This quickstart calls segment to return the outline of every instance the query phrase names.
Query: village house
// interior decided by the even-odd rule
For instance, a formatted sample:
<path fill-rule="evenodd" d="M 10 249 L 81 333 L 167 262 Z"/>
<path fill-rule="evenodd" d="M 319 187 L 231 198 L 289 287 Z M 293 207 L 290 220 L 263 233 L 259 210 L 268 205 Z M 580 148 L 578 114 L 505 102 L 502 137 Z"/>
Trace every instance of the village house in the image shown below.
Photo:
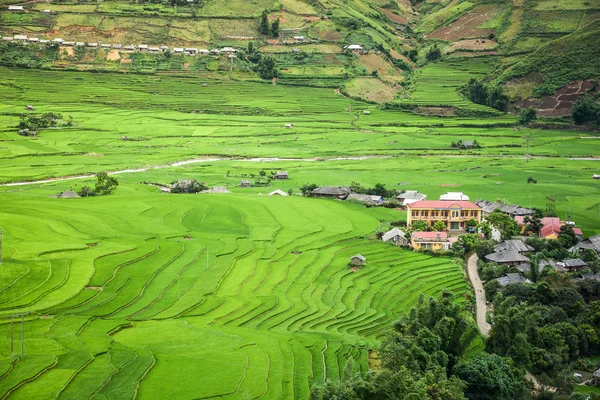
<path fill-rule="evenodd" d="M 250 181 L 248 180 L 242 180 L 240 184 L 240 187 L 250 187 L 251 185 Z"/>
<path fill-rule="evenodd" d="M 440 196 L 440 200 L 451 201 L 468 201 L 470 200 L 469 196 L 468 196 L 461 192 L 448 192 Z"/>
<path fill-rule="evenodd" d="M 451 239 L 456 239 L 454 238 L 449 238 L 446 232 L 426 232 L 412 232 L 410 244 L 416 250 L 421 250 L 419 249 L 436 251 L 443 250 L 449 250 L 453 242 Z"/>
<path fill-rule="evenodd" d="M 496 252 L 486 255 L 485 259 L 491 262 L 508 266 L 515 266 L 524 271 L 528 271 L 530 267 L 530 261 L 528 258 L 517 251 L 511 250 Z"/>
<path fill-rule="evenodd" d="M 123 47 L 123 45 L 121 44 L 113 44 L 112 47 L 114 49 L 122 49 Z"/>
<path fill-rule="evenodd" d="M 409 204 L 426 199 L 427 195 L 419 193 L 418 191 L 414 190 L 405 190 L 396 197 L 396 200 L 401 203 L 401 205 L 405 207 Z"/>
<path fill-rule="evenodd" d="M 598 180 L 600 180 L 600 174 L 593 174 L 593 179 Z"/>
<path fill-rule="evenodd" d="M 64 191 L 60 193 L 57 197 L 58 198 L 78 198 L 80 197 L 76 192 L 72 190 L 67 190 L 69 191 Z"/>
<path fill-rule="evenodd" d="M 324 186 L 314 190 L 313 189 L 312 196 L 320 198 L 333 198 L 341 200 L 345 199 L 350 195 L 351 191 L 349 187 L 341 186 Z"/>
<path fill-rule="evenodd" d="M 230 47 L 225 47 L 220 50 L 223 53 L 228 53 L 233 54 L 237 52 L 238 51 L 234 48 Z"/>
<path fill-rule="evenodd" d="M 560 232 L 560 228 L 565 224 L 557 217 L 545 217 L 541 219 L 542 228 L 540 229 L 539 236 L 541 238 L 551 240 L 557 239 Z"/>
<path fill-rule="evenodd" d="M 521 275 L 518 273 L 508 273 L 504 276 L 499 278 L 497 278 L 497 280 L 501 287 L 504 287 L 511 284 L 526 283 L 532 283 L 531 281 L 525 278 Z"/>
<path fill-rule="evenodd" d="M 391 243 L 397 246 L 408 246 L 409 242 L 406 237 L 406 235 L 403 231 L 396 227 L 394 227 L 389 231 L 384 233 L 382 237 L 382 241 Z"/>
<path fill-rule="evenodd" d="M 469 201 L 455 201 L 433 200 L 421 200 L 407 205 L 407 225 L 410 226 L 416 221 L 425 221 L 429 226 L 433 226 L 436 222 L 441 221 L 446 225 L 446 229 L 450 231 L 466 231 L 468 227 L 466 224 L 470 219 L 474 219 L 477 223 L 481 223 L 481 210 L 479 206 Z"/>
<path fill-rule="evenodd" d="M 363 47 L 357 44 L 353 44 L 345 46 L 344 45 L 343 49 L 349 51 L 355 52 L 356 51 L 362 51 L 363 49 Z"/>
<path fill-rule="evenodd" d="M 285 180 L 289 179 L 288 172 L 286 171 L 279 171 L 274 174 L 273 179 L 278 180 Z"/>
<path fill-rule="evenodd" d="M 348 201 L 352 200 L 373 205 L 378 205 L 383 204 L 384 200 L 382 196 L 364 194 L 350 193 L 346 199 Z"/>
<path fill-rule="evenodd" d="M 15 35 L 14 38 L 15 41 L 23 41 L 23 42 L 27 41 L 28 37 L 25 35 Z"/>
<path fill-rule="evenodd" d="M 494 251 L 496 252 L 511 251 L 515 251 L 520 254 L 524 255 L 525 253 L 535 251 L 533 247 L 526 244 L 522 241 L 517 239 L 510 239 L 512 240 L 507 240 L 494 246 Z"/>
<path fill-rule="evenodd" d="M 8 7 L 8 11 L 17 12 L 21 12 L 25 11 L 23 6 L 13 5 L 9 6 Z"/>
<path fill-rule="evenodd" d="M 600 253 L 600 234 L 598 235 L 592 236 L 580 242 L 571 248 L 570 251 L 572 251 L 578 249 L 582 250 L 589 249 L 595 250 L 599 255 Z"/>
<path fill-rule="evenodd" d="M 191 55 L 196 54 L 198 53 L 198 49 L 196 48 L 186 48 L 185 47 L 184 52 L 187 54 Z"/>
<path fill-rule="evenodd" d="M 278 189 L 274 191 L 269 193 L 268 195 L 271 196 L 287 196 L 289 195 L 285 192 L 279 189 Z"/>
<path fill-rule="evenodd" d="M 587 268 L 587 263 L 582 260 L 578 258 L 573 259 L 564 259 L 566 260 L 556 262 L 547 260 L 541 260 L 539 264 L 539 270 L 548 265 L 551 266 L 555 271 L 559 273 L 572 272 L 581 272 L 586 266 Z"/>
<path fill-rule="evenodd" d="M 350 264 L 354 266 L 361 266 L 365 264 L 366 258 L 363 256 L 359 254 L 358 254 L 351 257 L 350 258 Z"/>
<path fill-rule="evenodd" d="M 137 46 L 137 50 L 141 52 L 147 51 L 149 46 L 144 44 L 141 44 Z"/>
<path fill-rule="evenodd" d="M 485 218 L 494 211 L 499 210 L 504 213 L 514 218 L 514 217 L 521 216 L 521 220 L 526 216 L 534 215 L 534 210 L 532 209 L 524 208 L 518 205 L 514 204 L 508 205 L 501 202 L 492 202 L 485 200 L 481 199 L 477 199 L 474 203 L 481 207 L 482 211 L 482 216 Z"/>
<path fill-rule="evenodd" d="M 174 48 L 172 49 L 173 53 L 180 54 L 184 52 L 184 49 L 182 48 Z"/>

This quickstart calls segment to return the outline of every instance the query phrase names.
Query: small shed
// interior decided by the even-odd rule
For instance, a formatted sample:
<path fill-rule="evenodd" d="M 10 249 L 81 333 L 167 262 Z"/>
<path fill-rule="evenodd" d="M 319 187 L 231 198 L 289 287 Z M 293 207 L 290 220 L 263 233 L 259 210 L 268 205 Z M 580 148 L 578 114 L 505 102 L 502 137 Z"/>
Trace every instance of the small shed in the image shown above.
<path fill-rule="evenodd" d="M 295 126 L 294 125 L 290 123 L 286 123 L 288 124 L 285 124 L 285 128 L 290 129 L 291 129 Z"/>
<path fill-rule="evenodd" d="M 33 111 L 36 109 L 31 105 L 27 105 L 25 108 L 25 110 L 29 111 Z"/>
<path fill-rule="evenodd" d="M 287 196 L 289 195 L 285 192 L 279 189 L 278 189 L 274 191 L 269 193 L 269 196 Z"/>
<path fill-rule="evenodd" d="M 594 174 L 593 177 L 593 179 L 598 180 L 600 180 L 600 174 Z"/>
<path fill-rule="evenodd" d="M 372 205 L 378 205 L 383 204 L 384 200 L 382 196 L 374 195 L 359 194 L 355 193 L 351 193 L 346 199 L 347 201 L 351 200 Z"/>
<path fill-rule="evenodd" d="M 286 171 L 279 171 L 274 174 L 273 179 L 280 180 L 285 180 L 289 179 L 288 172 Z"/>
<path fill-rule="evenodd" d="M 521 275 L 518 273 L 509 273 L 504 276 L 497 279 L 498 283 L 500 284 L 500 286 L 504 287 L 508 285 L 522 283 L 532 283 L 531 281 L 525 278 Z"/>
<path fill-rule="evenodd" d="M 354 266 L 361 266 L 365 264 L 366 258 L 363 256 L 359 254 L 357 254 L 351 257 L 350 258 L 350 264 Z"/>
<path fill-rule="evenodd" d="M 409 243 L 407 239 L 406 240 L 406 235 L 403 231 L 396 227 L 394 227 L 389 231 L 384 233 L 382 237 L 382 242 L 389 242 L 397 246 L 407 246 Z"/>
<path fill-rule="evenodd" d="M 472 148 L 473 146 L 473 141 L 463 141 L 463 146 L 466 148 Z"/>
<path fill-rule="evenodd" d="M 8 7 L 8 10 L 11 11 L 16 12 L 20 12 L 25 11 L 23 6 L 12 5 Z"/>
<path fill-rule="evenodd" d="M 363 113 L 365 115 L 370 115 L 371 112 L 368 110 L 364 110 Z"/>
<path fill-rule="evenodd" d="M 351 188 L 344 186 L 323 186 L 312 191 L 312 196 L 322 198 L 333 198 L 337 199 L 342 200 L 346 199 L 351 193 Z"/>
<path fill-rule="evenodd" d="M 171 186 L 171 191 L 174 193 L 195 193 L 200 190 L 201 186 L 197 181 L 192 179 L 190 180 L 181 179 Z"/>
<path fill-rule="evenodd" d="M 240 187 L 250 187 L 251 185 L 250 181 L 248 180 L 242 180 L 240 183 Z"/>

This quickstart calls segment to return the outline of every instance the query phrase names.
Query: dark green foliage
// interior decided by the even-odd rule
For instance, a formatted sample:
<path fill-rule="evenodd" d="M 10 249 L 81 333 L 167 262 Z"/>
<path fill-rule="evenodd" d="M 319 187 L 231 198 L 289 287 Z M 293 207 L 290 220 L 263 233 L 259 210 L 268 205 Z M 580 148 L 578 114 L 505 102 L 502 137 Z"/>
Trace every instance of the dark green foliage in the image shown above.
<path fill-rule="evenodd" d="M 362 186 L 359 182 L 351 182 L 350 188 L 353 192 L 361 194 L 376 195 L 381 196 L 384 198 L 394 198 L 397 194 L 396 190 L 392 189 L 388 190 L 385 186 L 385 184 L 377 183 L 374 187 L 370 188 L 366 188 Z"/>
<path fill-rule="evenodd" d="M 301 192 L 304 196 L 310 196 L 314 190 L 318 188 L 318 185 L 313 183 L 311 184 L 305 184 L 299 188 Z"/>
<path fill-rule="evenodd" d="M 20 120 L 18 127 L 20 129 L 38 130 L 57 126 L 62 117 L 61 113 L 46 113 L 39 116 L 35 115 L 21 115 Z"/>
<path fill-rule="evenodd" d="M 278 75 L 275 63 L 274 58 L 270 56 L 261 57 L 255 70 L 262 79 L 272 79 Z"/>
<path fill-rule="evenodd" d="M 572 227 L 568 225 L 564 225 L 560 227 L 560 232 L 557 239 L 563 248 L 567 249 L 573 246 L 578 243 L 578 239 L 575 234 Z"/>
<path fill-rule="evenodd" d="M 464 359 L 454 367 L 453 373 L 462 380 L 466 382 L 465 396 L 469 399 L 481 399 L 500 400 L 509 399 L 516 400 L 524 398 L 524 394 L 522 376 L 522 372 L 518 370 L 510 359 L 493 354 L 483 354 L 472 358 Z"/>
<path fill-rule="evenodd" d="M 502 87 L 497 85 L 488 85 L 475 78 L 471 78 L 467 84 L 461 88 L 461 92 L 469 99 L 475 103 L 489 106 L 498 110 L 506 112 L 508 108 L 509 98 L 504 92 Z"/>
<path fill-rule="evenodd" d="M 427 61 L 436 61 L 441 59 L 441 51 L 438 47 L 436 43 L 434 46 L 427 51 L 426 56 Z"/>
<path fill-rule="evenodd" d="M 532 106 L 530 107 L 521 109 L 519 113 L 519 123 L 524 125 L 536 119 L 537 119 L 537 113 L 536 109 Z"/>
<path fill-rule="evenodd" d="M 271 35 L 272 37 L 276 37 L 279 35 L 280 23 L 279 18 L 278 18 L 274 21 L 273 22 L 271 28 Z"/>
<path fill-rule="evenodd" d="M 411 224 L 411 226 L 412 230 L 417 232 L 426 231 L 430 230 L 432 228 L 424 221 L 416 221 Z"/>
<path fill-rule="evenodd" d="M 119 184 L 117 178 L 109 176 L 106 172 L 101 172 L 96 175 L 97 181 L 93 189 L 86 185 L 81 188 L 78 193 L 80 197 L 87 197 L 111 194 L 116 188 Z"/>
<path fill-rule="evenodd" d="M 513 236 L 517 235 L 519 232 L 518 226 L 515 220 L 510 216 L 499 211 L 493 211 L 487 218 L 488 222 L 494 227 L 500 231 L 502 239 L 505 240 L 509 239 Z"/>
<path fill-rule="evenodd" d="M 576 124 L 582 124 L 590 122 L 600 124 L 600 105 L 590 97 L 582 97 L 573 103 L 572 108 L 572 117 Z"/>
<path fill-rule="evenodd" d="M 259 28 L 259 32 L 264 35 L 268 35 L 270 31 L 270 29 L 268 19 L 268 11 L 264 10 L 261 15 L 260 23 Z"/>

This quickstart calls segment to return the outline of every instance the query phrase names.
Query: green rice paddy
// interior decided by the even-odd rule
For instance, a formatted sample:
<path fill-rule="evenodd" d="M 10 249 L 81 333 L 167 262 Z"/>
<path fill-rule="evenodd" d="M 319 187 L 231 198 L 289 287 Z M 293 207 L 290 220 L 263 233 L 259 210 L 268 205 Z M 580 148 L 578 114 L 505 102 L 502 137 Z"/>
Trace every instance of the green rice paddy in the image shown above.
<path fill-rule="evenodd" d="M 111 196 L 71 199 L 50 198 L 60 192 L 94 183 L 90 178 L 0 187 L 0 225 L 3 231 L 3 261 L 0 271 L 0 397 L 80 399 L 161 398 L 308 398 L 310 385 L 339 377 L 347 359 L 354 359 L 357 370 L 367 371 L 370 354 L 396 318 L 410 308 L 421 295 L 436 295 L 449 288 L 461 303 L 469 293 L 460 262 L 410 252 L 373 240 L 373 233 L 406 216 L 404 212 L 299 196 L 271 197 L 266 194 L 276 189 L 297 191 L 304 183 L 347 185 L 356 180 L 367 186 L 380 182 L 397 189 L 417 189 L 433 199 L 449 190 L 463 191 L 472 196 L 542 207 L 552 200 L 561 216 L 568 212 L 587 235 L 600 232 L 599 187 L 590 176 L 598 170 L 598 160 L 567 159 L 597 155 L 596 135 L 586 132 L 514 128 L 515 118 L 436 117 L 383 108 L 349 99 L 330 88 L 313 88 L 172 76 L 149 76 L 0 69 L 0 184 L 144 168 L 119 174 L 120 187 Z M 29 103 L 39 112 L 59 112 L 73 120 L 73 126 L 40 131 L 37 137 L 19 137 L 17 123 Z M 196 179 L 212 186 L 227 186 L 233 194 L 168 195 L 147 182 L 167 184 L 178 179 Z M 264 171 L 288 170 L 289 181 L 275 181 L 268 187 L 239 188 L 239 183 Z M 20 357 L 20 319 L 15 319 L 15 357 L 10 357 L 11 315 L 25 311 L 25 357 Z M 483 148 L 466 152 L 450 149 L 451 141 L 477 139 Z M 348 268 L 348 258 L 358 252 L 367 257 L 366 267 L 355 271 Z M 524 160 L 526 134 L 533 160 Z M 414 91 L 433 98 L 418 81 Z M 479 341 L 473 344 L 474 354 L 482 347 Z M 196 163 L 172 165 L 193 158 Z M 526 184 L 530 175 L 539 183 Z"/>

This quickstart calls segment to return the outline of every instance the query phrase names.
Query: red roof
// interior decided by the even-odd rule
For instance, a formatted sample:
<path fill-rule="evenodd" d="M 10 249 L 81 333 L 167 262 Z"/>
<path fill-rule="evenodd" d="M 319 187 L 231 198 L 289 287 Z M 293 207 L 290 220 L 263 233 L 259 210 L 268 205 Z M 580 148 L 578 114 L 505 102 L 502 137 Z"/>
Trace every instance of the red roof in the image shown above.
<path fill-rule="evenodd" d="M 560 232 L 560 225 L 557 225 L 553 224 L 551 225 L 547 225 L 543 227 L 540 231 L 540 237 L 543 238 L 550 236 L 552 234 L 556 234 L 557 236 Z"/>
<path fill-rule="evenodd" d="M 481 209 L 475 203 L 468 201 L 438 200 L 423 200 L 414 202 L 407 205 L 407 208 L 411 209 L 415 208 L 436 209 L 448 209 L 452 208 L 473 209 Z"/>
<path fill-rule="evenodd" d="M 438 238 L 438 234 L 441 239 L 446 239 L 447 237 L 447 233 L 442 231 L 443 232 L 434 232 L 420 231 L 416 231 L 418 232 L 413 232 L 411 236 L 416 239 L 433 238 Z"/>
<path fill-rule="evenodd" d="M 583 234 L 580 228 L 573 228 L 573 232 L 577 235 L 579 235 L 583 236 Z"/>
<path fill-rule="evenodd" d="M 541 222 L 543 226 L 550 225 L 559 225 L 560 227 L 561 223 L 560 218 L 556 217 L 543 217 L 541 220 Z"/>
<path fill-rule="evenodd" d="M 524 220 L 524 216 L 515 216 L 514 218 L 518 225 L 523 225 L 525 224 Z"/>

